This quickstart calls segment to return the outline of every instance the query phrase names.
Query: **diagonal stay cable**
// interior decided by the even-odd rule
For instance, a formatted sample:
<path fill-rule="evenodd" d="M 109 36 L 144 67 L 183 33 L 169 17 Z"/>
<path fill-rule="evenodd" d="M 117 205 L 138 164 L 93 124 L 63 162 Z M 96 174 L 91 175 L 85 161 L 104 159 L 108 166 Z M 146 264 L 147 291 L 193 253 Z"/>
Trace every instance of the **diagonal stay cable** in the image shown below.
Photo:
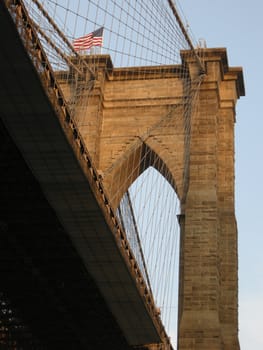
<path fill-rule="evenodd" d="M 200 58 L 197 53 L 187 32 L 180 17 L 172 0 L 167 0 L 170 7 L 174 15 L 181 30 L 186 40 L 190 47 L 190 48 L 193 52 L 199 66 L 200 72 L 200 74 L 204 74 L 205 70 Z"/>
<path fill-rule="evenodd" d="M 38 0 L 32 0 L 33 2 L 42 13 L 54 29 L 58 34 L 59 36 L 64 42 L 75 56 L 76 57 L 82 62 L 89 71 L 93 79 L 94 79 L 94 73 L 91 69 L 87 64 L 85 60 L 83 60 L 81 56 L 75 51 L 71 43 L 53 20 L 48 13 L 39 2 Z M 36 28 L 39 32 L 40 31 L 40 27 L 38 26 L 36 26 Z M 62 54 L 60 52 L 56 50 L 60 55 Z M 68 63 L 69 59 L 66 59 L 67 63 Z M 62 58 L 65 59 L 65 58 L 63 54 Z M 43 30 L 41 34 L 43 37 Z M 52 46 L 54 49 L 54 42 Z M 75 66 L 72 64 L 71 62 L 71 66 Z"/>

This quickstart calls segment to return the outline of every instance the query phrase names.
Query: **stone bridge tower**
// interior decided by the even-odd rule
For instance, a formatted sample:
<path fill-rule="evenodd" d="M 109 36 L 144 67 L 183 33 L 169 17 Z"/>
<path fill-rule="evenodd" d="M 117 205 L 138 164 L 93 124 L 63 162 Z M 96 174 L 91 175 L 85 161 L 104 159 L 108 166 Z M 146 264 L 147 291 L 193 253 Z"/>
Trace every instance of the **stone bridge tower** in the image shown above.
<path fill-rule="evenodd" d="M 195 61 L 188 56 L 188 51 L 181 52 L 183 65 L 133 68 L 114 68 L 108 55 L 97 56 L 96 78 L 92 93 L 84 90 L 82 98 L 89 98 L 89 108 L 85 110 L 76 106 L 75 115 L 79 129 L 91 155 L 95 166 L 101 172 L 104 186 L 115 210 L 122 196 L 131 184 L 152 162 L 148 158 L 143 167 L 139 166 L 144 150 L 150 148 L 159 158 L 157 168 L 160 172 L 165 168 L 171 175 L 171 183 L 181 201 L 181 213 L 180 217 L 181 233 L 178 332 L 178 344 L 180 350 L 239 350 L 238 338 L 237 233 L 234 202 L 234 140 L 235 106 L 237 99 L 244 94 L 244 87 L 242 69 L 228 67 L 226 49 L 202 49 L 205 68 L 205 72 L 196 103 L 196 110 L 191 119 L 191 138 L 188 153 L 187 186 L 185 186 L 186 162 L 185 132 L 183 118 L 174 118 L 171 129 L 150 127 L 159 123 L 160 117 L 177 105 L 175 112 L 178 116 L 182 115 L 184 106 L 181 102 L 184 91 L 184 80 L 182 76 L 182 66 L 187 67 L 190 76 L 196 77 L 197 69 Z M 70 99 L 75 90 L 61 78 L 61 82 L 66 99 Z M 132 172 L 133 167 L 137 169 L 127 182 L 127 174 Z M 170 137 L 171 132 L 176 135 L 176 145 Z"/>

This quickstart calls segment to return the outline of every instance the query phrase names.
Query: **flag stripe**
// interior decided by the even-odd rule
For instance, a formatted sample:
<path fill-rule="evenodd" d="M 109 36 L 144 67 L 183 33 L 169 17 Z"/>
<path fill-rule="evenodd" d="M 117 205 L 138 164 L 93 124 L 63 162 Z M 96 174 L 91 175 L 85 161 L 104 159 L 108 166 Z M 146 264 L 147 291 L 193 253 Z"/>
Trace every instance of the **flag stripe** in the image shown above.
<path fill-rule="evenodd" d="M 103 27 L 101 27 L 93 32 L 78 38 L 73 41 L 73 48 L 77 51 L 85 50 L 89 49 L 94 46 L 102 46 L 103 42 L 103 37 L 102 39 L 103 31 Z"/>

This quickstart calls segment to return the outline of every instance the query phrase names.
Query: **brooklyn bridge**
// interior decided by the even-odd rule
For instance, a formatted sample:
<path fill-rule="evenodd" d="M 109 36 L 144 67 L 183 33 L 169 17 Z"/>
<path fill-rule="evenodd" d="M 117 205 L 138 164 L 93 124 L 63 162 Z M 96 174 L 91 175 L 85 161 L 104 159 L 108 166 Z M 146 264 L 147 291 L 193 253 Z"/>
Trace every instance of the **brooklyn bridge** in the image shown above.
<path fill-rule="evenodd" d="M 0 62 L 0 187 L 0 263 L 0 349 L 58 349 L 239 350 L 238 319 L 237 232 L 234 201 L 234 131 L 236 101 L 245 94 L 242 68 L 229 66 L 226 48 L 207 48 L 203 41 L 195 44 L 175 5 L 171 0 L 125 1 L 1 0 L 0 5 L 0 33 L 1 39 Z"/>

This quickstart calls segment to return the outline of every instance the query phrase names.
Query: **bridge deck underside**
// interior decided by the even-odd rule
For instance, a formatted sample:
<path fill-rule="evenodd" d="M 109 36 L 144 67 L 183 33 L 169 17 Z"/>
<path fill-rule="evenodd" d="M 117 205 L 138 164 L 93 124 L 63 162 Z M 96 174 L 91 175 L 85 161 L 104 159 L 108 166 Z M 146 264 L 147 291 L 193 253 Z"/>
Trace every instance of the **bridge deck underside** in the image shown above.
<path fill-rule="evenodd" d="M 135 345 L 159 342 L 160 338 L 138 290 L 117 246 L 113 235 L 108 226 L 81 167 L 62 129 L 55 112 L 41 84 L 38 76 L 21 42 L 14 24 L 1 1 L 0 6 L 0 39 L 3 44 L 0 53 L 0 96 L 1 104 L 0 115 L 2 120 L 0 149 L 1 179 L 1 214 L 1 278 L 3 290 L 25 320 L 41 339 L 48 344 L 47 348 L 108 348 L 108 343 L 114 349 L 127 349 L 129 344 Z"/>
<path fill-rule="evenodd" d="M 0 206 L 1 210 L 0 219 L 0 266 L 1 286 L 0 290 L 11 304 L 17 315 L 32 333 L 34 341 L 42 349 L 70 349 L 109 348 L 104 344 L 111 344 L 116 349 L 130 349 L 91 276 L 89 275 L 72 243 L 43 194 L 39 184 L 34 177 L 1 122 L 0 129 Z M 33 340 L 21 331 L 9 335 L 9 339 L 15 340 L 26 349 L 31 349 L 29 342 Z"/>

